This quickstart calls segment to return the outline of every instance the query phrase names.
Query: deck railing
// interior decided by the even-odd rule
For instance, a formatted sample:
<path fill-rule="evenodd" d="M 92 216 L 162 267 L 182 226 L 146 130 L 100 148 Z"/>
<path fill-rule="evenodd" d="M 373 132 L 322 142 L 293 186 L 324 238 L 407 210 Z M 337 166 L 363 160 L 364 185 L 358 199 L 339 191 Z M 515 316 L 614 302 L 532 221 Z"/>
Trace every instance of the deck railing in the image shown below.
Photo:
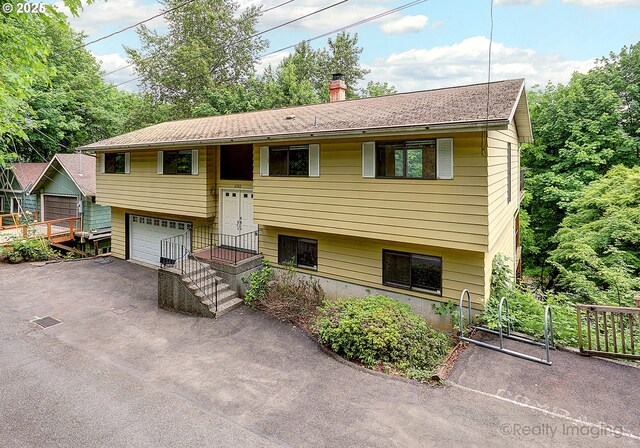
<path fill-rule="evenodd" d="M 258 253 L 259 243 L 259 231 L 257 230 L 237 235 L 222 234 L 214 231 L 213 225 L 206 225 L 191 229 L 191 242 L 192 252 L 198 256 L 202 256 L 212 260 L 218 260 L 223 262 L 227 262 L 235 266 L 240 261 Z"/>
<path fill-rule="evenodd" d="M 25 211 L 20 213 L 0 214 L 0 230 L 8 229 L 16 227 L 16 221 L 19 225 L 23 225 L 29 222 L 35 222 L 39 221 L 39 217 L 40 215 L 39 211 Z M 5 226 L 5 222 L 7 223 Z"/>
<path fill-rule="evenodd" d="M 44 238 L 55 242 L 68 241 L 74 239 L 76 232 L 81 230 L 81 219 L 77 217 L 69 217 L 60 219 L 38 222 L 35 221 L 28 224 L 24 224 L 9 226 L 0 229 L 0 244 L 10 243 L 13 238 Z"/>
<path fill-rule="evenodd" d="M 640 359 L 640 308 L 577 304 L 578 339 L 579 349 L 582 354 L 606 357 L 614 357 L 630 359 Z"/>

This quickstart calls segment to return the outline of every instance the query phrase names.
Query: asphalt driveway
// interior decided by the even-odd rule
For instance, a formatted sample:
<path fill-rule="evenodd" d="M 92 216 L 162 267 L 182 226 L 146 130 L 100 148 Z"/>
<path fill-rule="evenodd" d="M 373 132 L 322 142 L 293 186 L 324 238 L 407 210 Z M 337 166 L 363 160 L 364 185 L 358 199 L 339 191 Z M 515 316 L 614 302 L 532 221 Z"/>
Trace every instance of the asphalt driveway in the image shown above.
<path fill-rule="evenodd" d="M 181 315 L 156 308 L 156 271 L 117 259 L 107 265 L 85 260 L 41 266 L 0 264 L 0 445 L 4 447 L 49 446 L 179 446 L 410 447 L 451 446 L 640 446 L 640 369 L 561 352 L 554 353 L 554 366 L 547 367 L 475 347 L 466 349 L 445 387 L 431 387 L 368 374 L 338 362 L 324 354 L 299 329 L 243 307 L 215 320 Z M 64 323 L 40 330 L 30 320 L 50 314 Z"/>

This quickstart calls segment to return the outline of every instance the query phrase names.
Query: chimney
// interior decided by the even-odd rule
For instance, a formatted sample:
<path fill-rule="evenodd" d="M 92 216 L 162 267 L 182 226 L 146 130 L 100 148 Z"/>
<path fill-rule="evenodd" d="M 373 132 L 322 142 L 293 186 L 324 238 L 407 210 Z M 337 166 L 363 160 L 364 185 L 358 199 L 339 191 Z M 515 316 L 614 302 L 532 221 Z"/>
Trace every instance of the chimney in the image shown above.
<path fill-rule="evenodd" d="M 341 101 L 346 100 L 346 92 L 347 86 L 344 80 L 344 75 L 338 73 L 332 75 L 332 79 L 329 83 L 330 97 L 330 102 Z"/>

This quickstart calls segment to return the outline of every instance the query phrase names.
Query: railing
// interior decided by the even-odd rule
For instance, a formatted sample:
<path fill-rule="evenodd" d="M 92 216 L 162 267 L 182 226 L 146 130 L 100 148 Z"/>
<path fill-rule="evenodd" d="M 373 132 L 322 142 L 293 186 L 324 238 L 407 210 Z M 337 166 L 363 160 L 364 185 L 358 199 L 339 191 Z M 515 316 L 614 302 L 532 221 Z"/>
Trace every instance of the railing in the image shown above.
<path fill-rule="evenodd" d="M 215 232 L 212 225 L 207 225 L 194 228 L 190 231 L 191 236 L 190 241 L 192 251 L 196 256 L 229 263 L 235 266 L 239 262 L 252 256 L 258 254 L 259 242 L 259 231 L 257 230 L 238 235 L 228 235 Z"/>
<path fill-rule="evenodd" d="M 9 242 L 14 238 L 45 238 L 53 241 L 70 240 L 75 237 L 75 232 L 80 231 L 80 218 L 73 217 L 40 222 L 32 222 L 29 224 L 21 224 L 17 226 L 11 226 L 0 229 L 0 245 Z"/>
<path fill-rule="evenodd" d="M 20 213 L 0 214 L 0 230 L 15 228 L 17 221 L 19 226 L 27 223 L 23 221 L 34 222 L 39 220 L 40 211 L 25 211 Z M 4 224 L 5 220 L 10 220 L 10 224 L 5 226 Z"/>
<path fill-rule="evenodd" d="M 640 359 L 640 308 L 606 306 L 577 304 L 578 339 L 579 349 L 582 354 L 606 357 L 614 357 L 630 359 Z"/>
<path fill-rule="evenodd" d="M 207 300 L 211 301 L 216 311 L 218 310 L 218 299 L 217 295 L 218 285 L 218 281 L 214 273 L 207 264 L 202 262 L 195 256 L 191 250 L 192 229 L 187 229 L 183 234 L 165 239 L 161 240 L 161 250 L 160 259 L 162 268 L 171 267 L 179 270 L 182 276 L 187 278 Z"/>

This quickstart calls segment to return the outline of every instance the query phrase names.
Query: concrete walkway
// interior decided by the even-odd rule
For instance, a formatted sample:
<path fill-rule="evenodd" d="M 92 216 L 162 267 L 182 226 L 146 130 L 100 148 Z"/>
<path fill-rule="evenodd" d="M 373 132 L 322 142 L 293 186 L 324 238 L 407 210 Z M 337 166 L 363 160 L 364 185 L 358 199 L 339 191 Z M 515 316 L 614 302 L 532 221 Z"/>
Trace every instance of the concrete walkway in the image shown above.
<path fill-rule="evenodd" d="M 156 303 L 156 271 L 119 260 L 104 265 L 86 260 L 42 266 L 0 264 L 0 422 L 0 446 L 174 446 L 416 447 L 445 446 L 640 446 L 640 370 L 566 353 L 554 353 L 554 366 L 546 367 L 474 347 L 467 348 L 445 387 L 435 388 L 367 374 L 327 357 L 298 329 L 243 307 L 215 321 L 158 310 Z M 62 324 L 41 330 L 28 320 L 48 314 L 62 320 Z M 616 433 L 607 432 L 600 422 L 610 425 Z"/>

